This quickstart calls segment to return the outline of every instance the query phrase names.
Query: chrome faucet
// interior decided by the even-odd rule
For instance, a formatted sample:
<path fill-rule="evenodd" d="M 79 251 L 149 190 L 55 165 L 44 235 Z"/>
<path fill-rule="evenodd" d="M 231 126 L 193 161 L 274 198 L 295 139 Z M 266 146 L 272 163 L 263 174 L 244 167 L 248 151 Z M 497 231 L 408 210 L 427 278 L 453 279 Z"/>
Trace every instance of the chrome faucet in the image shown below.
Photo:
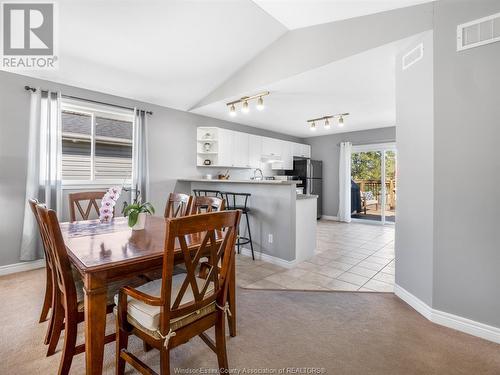
<path fill-rule="evenodd" d="M 255 170 L 254 168 L 253 179 L 254 180 L 263 180 L 264 178 L 262 170 L 260 168 L 256 168 Z M 260 178 L 257 178 L 256 175 L 257 172 L 260 172 Z"/>

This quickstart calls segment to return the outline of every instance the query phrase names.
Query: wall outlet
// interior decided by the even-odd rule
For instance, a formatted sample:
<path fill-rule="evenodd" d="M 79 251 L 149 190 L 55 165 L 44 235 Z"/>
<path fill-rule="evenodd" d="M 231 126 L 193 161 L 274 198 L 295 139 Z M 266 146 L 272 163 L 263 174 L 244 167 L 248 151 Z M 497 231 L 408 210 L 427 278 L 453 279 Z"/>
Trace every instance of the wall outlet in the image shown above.
<path fill-rule="evenodd" d="M 273 234 L 269 234 L 268 237 L 268 241 L 269 243 L 273 243 Z"/>

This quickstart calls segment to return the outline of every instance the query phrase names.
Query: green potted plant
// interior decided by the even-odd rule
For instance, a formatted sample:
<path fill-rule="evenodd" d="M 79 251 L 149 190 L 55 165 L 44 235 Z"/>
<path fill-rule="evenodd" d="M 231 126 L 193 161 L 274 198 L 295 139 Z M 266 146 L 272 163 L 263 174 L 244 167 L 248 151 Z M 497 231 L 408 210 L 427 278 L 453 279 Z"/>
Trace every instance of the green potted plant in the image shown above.
<path fill-rule="evenodd" d="M 153 215 L 155 212 L 154 207 L 148 202 L 142 203 L 136 200 L 135 202 L 125 206 L 123 212 L 124 216 L 128 217 L 128 225 L 134 230 L 143 230 L 145 226 L 146 216 L 148 214 Z"/>

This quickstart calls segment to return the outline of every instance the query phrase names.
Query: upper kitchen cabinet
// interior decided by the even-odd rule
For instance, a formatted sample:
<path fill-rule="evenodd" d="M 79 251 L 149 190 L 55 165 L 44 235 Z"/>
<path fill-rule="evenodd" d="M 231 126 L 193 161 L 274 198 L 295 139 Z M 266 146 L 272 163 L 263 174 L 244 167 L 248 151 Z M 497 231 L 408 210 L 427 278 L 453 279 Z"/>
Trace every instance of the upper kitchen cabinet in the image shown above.
<path fill-rule="evenodd" d="M 262 168 L 262 156 L 263 152 L 262 149 L 263 141 L 263 137 L 255 135 L 248 135 L 249 139 L 249 164 L 251 168 Z"/>
<path fill-rule="evenodd" d="M 249 134 L 244 133 L 240 132 L 233 132 L 232 145 L 232 165 L 230 165 L 234 167 L 245 168 L 250 168 L 249 157 Z"/>
<path fill-rule="evenodd" d="M 282 150 L 281 145 L 283 141 L 276 139 L 267 137 L 263 137 L 262 140 L 262 155 L 263 155 L 267 157 L 277 157 L 277 158 L 281 157 Z"/>
<path fill-rule="evenodd" d="M 293 143 L 293 156 L 295 157 L 299 157 L 310 158 L 311 156 L 311 146 L 309 145 L 297 143 Z"/>
<path fill-rule="evenodd" d="M 262 168 L 264 162 L 263 159 L 272 162 L 272 169 L 289 170 L 293 169 L 293 156 L 310 157 L 310 146 L 267 137 L 258 136 L 216 127 L 199 127 L 197 130 L 197 166 L 236 168 Z"/>
<path fill-rule="evenodd" d="M 272 163 L 272 170 L 293 170 L 293 143 L 288 141 L 280 141 L 280 162 Z"/>

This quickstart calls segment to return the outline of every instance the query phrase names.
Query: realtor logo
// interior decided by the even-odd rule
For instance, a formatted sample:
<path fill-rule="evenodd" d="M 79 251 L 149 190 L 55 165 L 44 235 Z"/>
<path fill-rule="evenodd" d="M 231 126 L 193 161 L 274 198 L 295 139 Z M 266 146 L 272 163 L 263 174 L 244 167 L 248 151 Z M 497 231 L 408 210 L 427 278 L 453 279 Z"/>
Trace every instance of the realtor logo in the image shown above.
<path fill-rule="evenodd" d="M 2 67 L 6 68 L 29 69 L 50 69 L 55 68 L 55 64 L 57 60 L 55 53 L 55 30 L 54 3 L 2 3 L 2 30 L 3 34 L 2 38 L 3 46 Z"/>

